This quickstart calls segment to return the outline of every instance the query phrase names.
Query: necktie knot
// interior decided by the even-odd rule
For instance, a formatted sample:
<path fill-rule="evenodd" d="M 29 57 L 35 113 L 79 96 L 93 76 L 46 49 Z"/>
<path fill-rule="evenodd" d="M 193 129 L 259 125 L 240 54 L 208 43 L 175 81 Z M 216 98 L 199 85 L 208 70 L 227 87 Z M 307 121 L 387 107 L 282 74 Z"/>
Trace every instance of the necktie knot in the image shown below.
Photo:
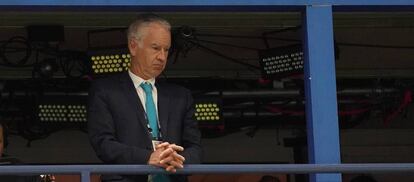
<path fill-rule="evenodd" d="M 151 93 L 152 95 L 152 85 L 150 83 L 144 82 L 140 84 L 140 86 L 144 91 L 147 95 L 148 94 Z"/>

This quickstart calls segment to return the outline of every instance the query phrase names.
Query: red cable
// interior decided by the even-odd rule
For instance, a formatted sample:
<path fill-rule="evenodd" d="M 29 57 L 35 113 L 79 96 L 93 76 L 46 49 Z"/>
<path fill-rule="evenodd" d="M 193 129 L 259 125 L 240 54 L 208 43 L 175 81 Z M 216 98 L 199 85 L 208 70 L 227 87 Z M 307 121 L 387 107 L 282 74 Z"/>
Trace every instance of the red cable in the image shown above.
<path fill-rule="evenodd" d="M 404 93 L 404 97 L 398 108 L 398 109 L 395 110 L 384 119 L 384 124 L 389 124 L 389 122 L 395 118 L 402 110 L 408 106 L 408 104 L 412 102 L 412 92 L 410 90 L 406 90 Z"/>

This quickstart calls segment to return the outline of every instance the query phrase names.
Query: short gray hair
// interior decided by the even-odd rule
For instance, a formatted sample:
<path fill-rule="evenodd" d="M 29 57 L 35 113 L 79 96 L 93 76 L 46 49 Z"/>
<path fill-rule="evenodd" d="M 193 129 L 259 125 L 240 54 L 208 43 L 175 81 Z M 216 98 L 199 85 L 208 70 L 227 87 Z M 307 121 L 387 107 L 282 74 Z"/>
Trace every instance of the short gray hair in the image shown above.
<path fill-rule="evenodd" d="M 127 34 L 128 41 L 132 40 L 134 38 L 138 40 L 140 42 L 143 36 L 142 28 L 147 26 L 151 23 L 158 23 L 162 25 L 167 29 L 170 31 L 171 30 L 171 26 L 169 22 L 163 18 L 157 15 L 153 14 L 149 13 L 151 14 L 142 14 L 137 17 L 129 26 Z"/>

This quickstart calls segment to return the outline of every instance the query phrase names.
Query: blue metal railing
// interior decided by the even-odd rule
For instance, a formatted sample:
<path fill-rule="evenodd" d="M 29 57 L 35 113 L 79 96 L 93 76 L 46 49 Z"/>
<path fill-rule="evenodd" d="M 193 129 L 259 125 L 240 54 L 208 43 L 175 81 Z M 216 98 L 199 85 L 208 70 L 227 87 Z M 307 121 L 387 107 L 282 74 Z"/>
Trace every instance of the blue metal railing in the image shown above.
<path fill-rule="evenodd" d="M 362 164 L 249 164 L 227 165 L 214 165 L 210 164 L 194 165 L 186 165 L 184 169 L 177 170 L 177 174 L 205 174 L 256 173 L 289 173 L 293 174 L 308 173 L 379 173 L 402 172 L 407 172 L 414 173 L 414 163 L 367 163 Z M 164 173 L 166 172 L 162 169 L 147 165 L 8 165 L 6 166 L 0 166 L 0 175 L 29 175 L 52 174 L 77 174 L 81 175 L 81 182 L 90 182 L 90 174 L 147 174 Z"/>

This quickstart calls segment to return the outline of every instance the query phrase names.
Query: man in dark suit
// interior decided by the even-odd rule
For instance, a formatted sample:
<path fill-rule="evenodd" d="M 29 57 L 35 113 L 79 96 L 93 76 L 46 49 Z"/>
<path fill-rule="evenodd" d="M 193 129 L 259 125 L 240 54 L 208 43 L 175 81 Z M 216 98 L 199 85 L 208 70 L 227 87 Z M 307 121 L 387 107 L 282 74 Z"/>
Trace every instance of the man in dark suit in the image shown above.
<path fill-rule="evenodd" d="M 200 135 L 196 122 L 193 118 L 194 110 L 192 97 L 190 91 L 182 87 L 171 84 L 156 82 L 156 78 L 164 70 L 167 60 L 168 52 L 171 45 L 170 23 L 154 14 L 142 15 L 129 26 L 128 33 L 128 46 L 131 57 L 131 65 L 128 72 L 94 81 L 89 94 L 88 119 L 88 130 L 91 143 L 99 158 L 109 164 L 146 164 L 161 167 L 168 171 L 172 175 L 164 176 L 164 181 L 186 181 L 185 176 L 172 174 L 178 169 L 182 168 L 183 164 L 200 163 L 201 156 Z M 135 175 L 123 176 L 113 175 L 111 176 L 103 176 L 103 181 L 121 181 L 125 182 L 146 181 L 160 181 L 153 175 L 149 175 L 149 180 L 146 175 Z"/>

